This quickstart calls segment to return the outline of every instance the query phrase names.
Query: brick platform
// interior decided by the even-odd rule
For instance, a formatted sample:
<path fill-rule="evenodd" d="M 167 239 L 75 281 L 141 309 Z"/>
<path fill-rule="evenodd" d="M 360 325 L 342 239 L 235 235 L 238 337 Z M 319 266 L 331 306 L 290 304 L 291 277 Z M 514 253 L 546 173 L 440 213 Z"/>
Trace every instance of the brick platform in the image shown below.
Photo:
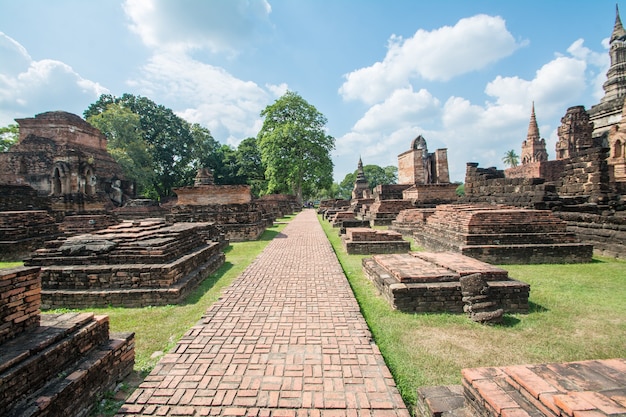
<path fill-rule="evenodd" d="M 387 230 L 377 230 L 369 228 L 359 227 L 354 228 L 347 228 L 344 236 L 342 236 L 342 243 L 345 249 L 348 254 L 378 254 L 399 253 L 408 252 L 410 249 L 410 242 L 403 240 L 402 235 L 398 232 Z"/>
<path fill-rule="evenodd" d="M 471 205 L 451 204 L 437 206 L 435 212 L 429 216 L 421 227 L 417 227 L 414 236 L 415 242 L 426 249 L 434 251 L 454 251 L 489 263 L 500 264 L 574 263 L 591 262 L 593 249 L 591 245 L 581 243 L 574 233 L 567 231 L 567 224 L 549 211 L 524 209 L 507 206 L 480 204 Z"/>
<path fill-rule="evenodd" d="M 161 219 L 145 219 L 140 221 L 126 222 L 87 234 L 46 242 L 46 247 L 36 251 L 31 258 L 25 260 L 25 265 L 41 267 L 42 301 L 43 308 L 85 308 L 110 305 L 129 307 L 138 307 L 179 303 L 211 273 L 223 264 L 225 256 L 221 250 L 226 243 L 218 229 L 210 223 L 185 223 L 167 224 Z"/>
<path fill-rule="evenodd" d="M 513 417 L 591 417 L 626 416 L 626 359 L 592 360 L 576 362 L 466 369 L 462 370 L 463 386 L 425 387 L 418 389 L 417 413 L 423 417 L 456 416 Z"/>
<path fill-rule="evenodd" d="M 304 210 L 277 236 L 198 322 L 160 362 L 120 410 L 118 416 L 284 416 L 409 416 L 392 378 L 360 312 L 359 307 L 332 249 L 319 224 L 314 210 Z"/>
<path fill-rule="evenodd" d="M 376 255 L 371 258 L 366 258 L 362 260 L 364 274 L 369 278 L 392 307 L 401 311 L 422 313 L 431 312 L 439 312 L 462 313 L 464 304 L 459 279 L 463 276 L 480 273 L 487 283 L 492 299 L 508 313 L 527 313 L 529 308 L 528 301 L 530 285 L 510 278 L 507 271 L 469 257 L 454 253 L 413 252 L 408 254 Z"/>

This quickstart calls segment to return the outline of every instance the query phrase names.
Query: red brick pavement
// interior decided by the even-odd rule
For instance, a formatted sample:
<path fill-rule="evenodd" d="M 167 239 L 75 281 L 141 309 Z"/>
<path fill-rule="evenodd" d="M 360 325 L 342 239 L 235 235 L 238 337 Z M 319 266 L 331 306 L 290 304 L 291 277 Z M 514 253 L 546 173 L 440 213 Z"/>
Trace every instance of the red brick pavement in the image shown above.
<path fill-rule="evenodd" d="M 345 276 L 313 210 L 305 210 L 296 216 L 260 255 L 224 293 L 222 297 L 161 361 L 121 408 L 117 416 L 177 416 L 344 417 L 370 416 L 374 417 L 409 416 L 392 378 L 362 316 Z"/>

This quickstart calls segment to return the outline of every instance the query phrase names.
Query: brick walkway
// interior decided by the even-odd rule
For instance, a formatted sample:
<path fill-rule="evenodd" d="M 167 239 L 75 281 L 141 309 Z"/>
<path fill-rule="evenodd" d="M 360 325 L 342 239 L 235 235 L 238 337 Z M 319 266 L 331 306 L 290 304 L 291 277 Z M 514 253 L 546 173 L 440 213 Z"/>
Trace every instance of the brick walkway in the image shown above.
<path fill-rule="evenodd" d="M 348 283 L 313 210 L 304 210 L 270 243 L 263 252 L 224 293 L 222 297 L 180 341 L 174 350 L 165 356 L 119 411 L 119 416 L 318 416 L 322 417 L 349 416 L 409 416 L 392 378 L 362 316 Z"/>

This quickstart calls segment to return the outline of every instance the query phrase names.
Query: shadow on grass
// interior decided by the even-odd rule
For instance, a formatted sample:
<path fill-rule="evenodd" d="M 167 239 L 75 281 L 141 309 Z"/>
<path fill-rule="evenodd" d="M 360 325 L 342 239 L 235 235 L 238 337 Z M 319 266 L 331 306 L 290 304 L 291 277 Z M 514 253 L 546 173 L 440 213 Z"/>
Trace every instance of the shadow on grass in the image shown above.
<path fill-rule="evenodd" d="M 233 264 L 229 262 L 225 262 L 212 274 L 202 281 L 202 283 L 181 303 L 178 305 L 187 305 L 194 304 L 198 303 L 203 296 L 223 277 L 226 272 L 230 270 L 233 266 Z"/>
<path fill-rule="evenodd" d="M 549 309 L 545 307 L 535 303 L 531 301 L 529 301 L 529 313 L 543 313 L 551 311 Z"/>

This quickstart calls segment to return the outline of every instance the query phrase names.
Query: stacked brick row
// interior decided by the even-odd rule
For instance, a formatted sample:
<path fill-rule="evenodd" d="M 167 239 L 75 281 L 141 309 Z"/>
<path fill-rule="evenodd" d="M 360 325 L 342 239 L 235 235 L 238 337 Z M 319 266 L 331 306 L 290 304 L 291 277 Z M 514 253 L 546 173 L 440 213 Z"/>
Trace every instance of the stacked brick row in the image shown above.
<path fill-rule="evenodd" d="M 85 416 L 105 392 L 111 390 L 132 371 L 134 360 L 134 335 L 130 333 L 109 337 L 109 321 L 107 316 L 95 316 L 90 313 L 76 313 L 40 315 L 41 300 L 39 275 L 39 269 L 32 266 L 0 270 L 0 327 L 2 331 L 0 342 L 0 408 L 5 416 Z"/>
<path fill-rule="evenodd" d="M 59 230 L 54 218 L 45 211 L 41 210 L 32 210 L 30 211 L 8 211 L 0 212 L 0 259 L 12 260 L 19 259 L 29 253 L 42 246 L 45 240 L 54 238 L 60 234 Z"/>
<path fill-rule="evenodd" d="M 465 195 L 459 201 L 466 203 L 480 203 L 484 202 L 509 205 L 520 207 L 529 207 L 541 209 L 550 207 L 558 202 L 557 187 L 553 184 L 547 183 L 541 178 L 506 178 L 504 171 L 493 168 L 479 168 L 477 163 L 467 163 L 465 182 Z"/>
<path fill-rule="evenodd" d="M 39 325 L 39 314 L 41 283 L 39 276 L 39 268 L 12 268 L 2 270 L 0 277 L 0 346 L 5 341 L 10 339 L 32 327 Z"/>
<path fill-rule="evenodd" d="M 367 208 L 367 211 L 364 217 L 369 219 L 372 225 L 390 225 L 392 222 L 401 211 L 407 209 L 414 208 L 413 204 L 410 200 L 394 199 L 385 199 L 383 200 L 377 200 Z"/>
<path fill-rule="evenodd" d="M 590 213 L 572 212 L 556 212 L 555 215 L 561 219 L 567 222 L 567 230 L 573 233 L 585 243 L 593 245 L 594 252 L 602 256 L 606 256 L 618 258 L 626 258 L 626 213 L 619 215 L 603 215 Z"/>
<path fill-rule="evenodd" d="M 390 229 L 399 232 L 404 236 L 408 236 L 412 237 L 414 231 L 423 227 L 428 217 L 429 217 L 435 212 L 435 208 L 423 208 L 421 209 L 410 209 L 402 210 L 391 224 Z"/>

